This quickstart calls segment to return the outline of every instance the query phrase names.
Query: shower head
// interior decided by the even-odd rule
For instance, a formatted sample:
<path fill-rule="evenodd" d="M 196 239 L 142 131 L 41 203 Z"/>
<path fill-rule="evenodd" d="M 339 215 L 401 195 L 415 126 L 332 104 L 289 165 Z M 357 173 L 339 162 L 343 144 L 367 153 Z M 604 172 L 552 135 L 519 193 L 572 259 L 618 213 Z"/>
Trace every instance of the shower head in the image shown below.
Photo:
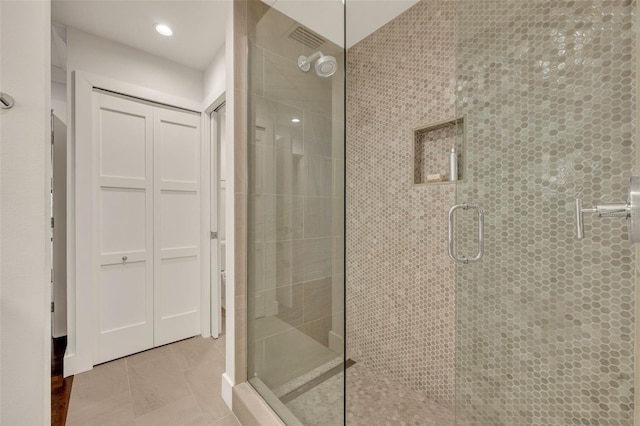
<path fill-rule="evenodd" d="M 315 68 L 317 75 L 321 77 L 330 77 L 336 72 L 338 67 L 336 59 L 332 56 L 323 56 L 316 61 Z"/>
<path fill-rule="evenodd" d="M 312 62 L 317 59 L 315 66 L 316 74 L 321 77 L 330 77 L 336 72 L 338 67 L 336 59 L 332 56 L 324 56 L 320 50 L 307 57 L 305 56 L 299 56 L 298 63 L 299 68 L 304 72 L 309 72 Z"/>

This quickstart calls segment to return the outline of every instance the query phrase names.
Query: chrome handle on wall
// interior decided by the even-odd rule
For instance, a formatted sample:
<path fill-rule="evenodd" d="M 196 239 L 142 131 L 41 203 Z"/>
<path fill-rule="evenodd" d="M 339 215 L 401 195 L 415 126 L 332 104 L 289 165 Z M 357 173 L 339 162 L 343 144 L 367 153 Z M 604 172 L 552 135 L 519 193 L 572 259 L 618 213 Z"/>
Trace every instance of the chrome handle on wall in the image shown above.
<path fill-rule="evenodd" d="M 8 109 L 12 108 L 14 104 L 14 100 L 11 96 L 6 93 L 2 92 L 0 92 L 0 109 Z"/>
<path fill-rule="evenodd" d="M 470 262 L 478 261 L 483 257 L 484 251 L 484 213 L 483 209 L 477 206 L 470 205 L 466 203 L 455 205 L 449 210 L 449 241 L 448 248 L 449 256 L 456 262 L 467 264 Z M 478 215 L 478 249 L 477 254 L 473 257 L 469 258 L 465 256 L 457 257 L 454 252 L 454 212 L 459 209 L 467 210 L 471 209 L 476 210 Z"/>
<path fill-rule="evenodd" d="M 584 238 L 584 213 L 595 213 L 599 217 L 615 217 L 627 219 L 628 225 L 629 240 L 633 243 L 640 243 L 640 177 L 634 176 L 629 179 L 629 187 L 627 203 L 607 203 L 596 206 L 592 208 L 583 208 L 583 198 L 577 197 L 575 201 L 576 229 L 576 237 L 580 240 Z"/>

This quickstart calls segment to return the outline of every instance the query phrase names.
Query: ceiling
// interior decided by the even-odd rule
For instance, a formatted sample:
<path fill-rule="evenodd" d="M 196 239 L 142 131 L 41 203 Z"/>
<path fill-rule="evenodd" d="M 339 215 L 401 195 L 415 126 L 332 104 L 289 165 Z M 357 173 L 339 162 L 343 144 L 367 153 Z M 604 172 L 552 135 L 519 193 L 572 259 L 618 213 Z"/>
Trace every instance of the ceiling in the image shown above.
<path fill-rule="evenodd" d="M 69 26 L 157 55 L 198 70 L 204 70 L 224 44 L 226 30 L 227 8 L 231 0 L 52 0 L 52 22 Z M 343 5 L 342 0 L 262 0 L 340 46 L 344 46 Z M 346 33 L 347 47 L 352 46 L 405 11 L 420 0 L 346 0 L 347 29 Z M 156 23 L 164 23 L 173 28 L 173 37 L 164 37 L 156 33 L 152 26 Z"/>
<path fill-rule="evenodd" d="M 344 4 L 342 0 L 262 0 L 266 3 L 288 16 L 340 46 L 344 46 L 345 33 L 343 16 Z M 346 46 L 349 48 L 368 36 L 418 2 L 420 0 L 346 0 L 346 20 L 347 24 L 346 37 Z"/>
<path fill-rule="evenodd" d="M 127 1 L 115 0 L 52 0 L 52 22 L 72 27 L 157 55 L 198 70 L 204 70 L 216 54 L 224 45 L 226 30 L 228 0 L 204 0 L 200 1 L 184 0 L 163 1 L 151 0 L 131 0 Z M 173 30 L 173 36 L 165 37 L 157 34 L 152 26 L 157 23 L 168 24 Z"/>

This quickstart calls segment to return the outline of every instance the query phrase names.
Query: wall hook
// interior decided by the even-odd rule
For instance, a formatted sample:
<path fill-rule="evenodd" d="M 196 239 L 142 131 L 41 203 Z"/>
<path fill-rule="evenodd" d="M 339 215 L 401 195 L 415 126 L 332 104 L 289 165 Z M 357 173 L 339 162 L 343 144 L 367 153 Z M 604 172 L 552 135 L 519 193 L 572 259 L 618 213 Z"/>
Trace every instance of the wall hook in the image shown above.
<path fill-rule="evenodd" d="M 14 104 L 14 100 L 11 96 L 6 93 L 2 92 L 0 92 L 0 109 L 8 109 L 12 108 Z"/>

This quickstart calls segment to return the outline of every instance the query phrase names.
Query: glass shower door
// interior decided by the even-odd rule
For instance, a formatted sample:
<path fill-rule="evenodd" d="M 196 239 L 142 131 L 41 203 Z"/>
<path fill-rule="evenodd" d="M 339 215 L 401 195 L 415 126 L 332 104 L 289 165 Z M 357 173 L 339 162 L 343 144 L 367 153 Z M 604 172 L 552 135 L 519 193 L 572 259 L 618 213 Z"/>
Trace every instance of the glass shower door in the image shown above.
<path fill-rule="evenodd" d="M 585 207 L 626 201 L 628 181 L 634 170 L 636 149 L 636 1 L 564 1 L 462 0 L 457 2 L 456 67 L 456 116 L 464 118 L 464 137 L 457 138 L 461 179 L 456 184 L 456 204 L 478 205 L 484 212 L 484 253 L 481 260 L 455 263 L 456 295 L 456 423 L 488 425 L 568 425 L 572 424 L 625 425 L 633 424 L 635 317 L 634 310 L 635 248 L 628 240 L 625 219 L 585 216 L 585 239 L 576 239 L 575 198 L 583 196 Z M 474 210 L 461 208 L 453 213 L 454 255 L 471 257 L 478 253 L 478 213 Z"/>
<path fill-rule="evenodd" d="M 344 71 L 343 48 L 290 16 L 310 9 L 312 1 L 300 10 L 295 2 L 280 1 L 266 11 L 249 37 L 249 129 L 248 160 L 249 168 L 248 221 L 248 290 L 247 299 L 248 380 L 287 425 L 332 425 L 343 424 L 344 306 L 344 193 L 343 189 L 344 125 Z M 343 21 L 342 3 L 338 2 L 336 22 Z M 249 2 L 250 7 L 267 8 L 260 2 Z"/>

